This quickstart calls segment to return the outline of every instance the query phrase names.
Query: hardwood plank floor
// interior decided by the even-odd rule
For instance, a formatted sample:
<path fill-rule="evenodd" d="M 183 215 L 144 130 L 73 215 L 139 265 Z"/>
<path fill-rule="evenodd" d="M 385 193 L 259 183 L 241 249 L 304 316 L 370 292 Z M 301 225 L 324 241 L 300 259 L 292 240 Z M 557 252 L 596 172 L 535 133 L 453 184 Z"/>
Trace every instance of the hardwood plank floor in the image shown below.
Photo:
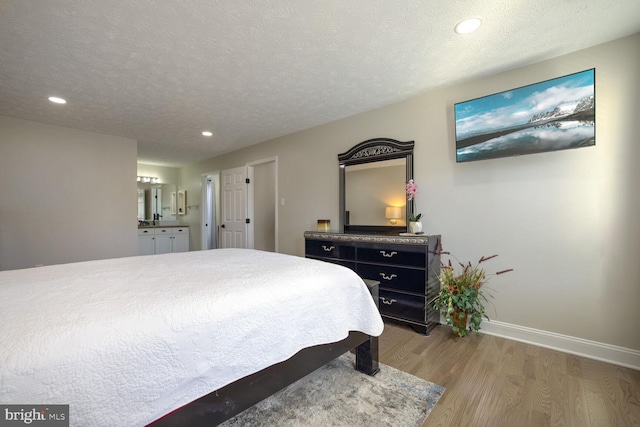
<path fill-rule="evenodd" d="M 640 371 L 635 370 L 489 335 L 472 335 L 454 342 L 449 326 L 439 326 L 428 336 L 423 336 L 404 326 L 386 321 L 385 330 L 380 338 L 380 362 L 446 387 L 446 391 L 425 422 L 425 427 L 448 426 L 452 427 L 467 426 L 515 427 L 528 426 L 573 426 L 577 427 L 604 426 L 640 426 Z"/>

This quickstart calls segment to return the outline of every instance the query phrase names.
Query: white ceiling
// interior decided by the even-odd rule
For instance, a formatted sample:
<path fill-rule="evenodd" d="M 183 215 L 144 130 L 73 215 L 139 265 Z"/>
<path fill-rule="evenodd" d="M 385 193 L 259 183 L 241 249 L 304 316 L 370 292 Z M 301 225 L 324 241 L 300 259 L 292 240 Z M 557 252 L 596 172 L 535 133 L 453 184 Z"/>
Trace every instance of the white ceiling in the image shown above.
<path fill-rule="evenodd" d="M 175 166 L 198 161 L 263 141 L 410 98 L 437 87 L 454 84 L 543 60 L 640 32 L 640 0 L 399 0 L 160 0 L 0 0 L 0 115 L 37 121 L 137 139 L 139 162 Z M 466 17 L 481 17 L 484 25 L 473 35 L 459 36 L 452 31 L 455 24 Z M 46 98 L 53 94 L 69 100 L 65 106 L 51 104 Z M 213 137 L 202 137 L 201 130 L 212 129 Z"/>

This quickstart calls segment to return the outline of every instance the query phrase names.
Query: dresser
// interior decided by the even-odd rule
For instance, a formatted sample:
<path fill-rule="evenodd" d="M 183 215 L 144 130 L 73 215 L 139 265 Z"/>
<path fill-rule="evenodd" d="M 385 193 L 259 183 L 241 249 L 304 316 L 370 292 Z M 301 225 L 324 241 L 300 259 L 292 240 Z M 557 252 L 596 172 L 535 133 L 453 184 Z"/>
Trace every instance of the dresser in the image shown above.
<path fill-rule="evenodd" d="M 440 270 L 440 257 L 438 250 L 441 235 L 410 236 L 359 234 L 349 234 L 309 231 L 305 233 L 305 257 L 331 262 L 345 266 L 353 270 L 364 279 L 379 281 L 379 308 L 383 318 L 403 323 L 423 334 L 427 334 L 440 323 L 440 314 L 429 303 L 436 295 L 441 287 L 438 278 Z"/>

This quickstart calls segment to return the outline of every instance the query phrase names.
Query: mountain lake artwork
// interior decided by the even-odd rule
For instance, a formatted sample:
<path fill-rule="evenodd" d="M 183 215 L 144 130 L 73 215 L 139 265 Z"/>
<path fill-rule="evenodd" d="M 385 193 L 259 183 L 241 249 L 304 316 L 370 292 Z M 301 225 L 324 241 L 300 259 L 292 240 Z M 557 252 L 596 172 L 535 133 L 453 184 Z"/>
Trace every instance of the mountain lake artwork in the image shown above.
<path fill-rule="evenodd" d="M 455 104 L 456 154 L 456 162 L 463 162 L 592 146 L 595 145 L 595 68 L 570 75 Z"/>

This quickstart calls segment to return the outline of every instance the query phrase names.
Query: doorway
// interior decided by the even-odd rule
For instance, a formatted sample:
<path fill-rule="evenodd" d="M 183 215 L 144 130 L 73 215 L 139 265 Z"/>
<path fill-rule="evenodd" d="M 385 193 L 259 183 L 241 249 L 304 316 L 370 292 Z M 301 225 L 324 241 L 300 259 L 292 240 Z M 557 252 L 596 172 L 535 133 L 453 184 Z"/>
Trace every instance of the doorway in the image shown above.
<path fill-rule="evenodd" d="M 218 225 L 220 216 L 219 205 L 220 183 L 220 173 L 217 171 L 202 175 L 202 208 L 201 229 L 201 250 L 215 249 L 219 247 Z"/>
<path fill-rule="evenodd" d="M 203 227 L 203 249 L 207 249 L 205 239 L 215 231 L 207 227 L 213 224 L 217 232 L 217 247 L 250 248 L 274 252 L 278 252 L 278 202 L 277 156 L 248 163 L 246 166 L 203 175 Z M 207 202 L 208 184 L 207 179 L 213 176 L 218 180 L 213 200 L 217 201 L 217 207 L 212 207 L 211 202 Z M 206 221 L 209 217 L 206 210 L 217 212 L 218 221 Z"/>
<path fill-rule="evenodd" d="M 248 235 L 251 248 L 267 251 L 276 252 L 278 248 L 277 241 L 278 194 L 277 177 L 277 157 L 251 162 L 248 166 L 249 189 L 248 194 L 248 212 L 249 216 L 252 220 L 249 225 L 249 230 Z"/>

